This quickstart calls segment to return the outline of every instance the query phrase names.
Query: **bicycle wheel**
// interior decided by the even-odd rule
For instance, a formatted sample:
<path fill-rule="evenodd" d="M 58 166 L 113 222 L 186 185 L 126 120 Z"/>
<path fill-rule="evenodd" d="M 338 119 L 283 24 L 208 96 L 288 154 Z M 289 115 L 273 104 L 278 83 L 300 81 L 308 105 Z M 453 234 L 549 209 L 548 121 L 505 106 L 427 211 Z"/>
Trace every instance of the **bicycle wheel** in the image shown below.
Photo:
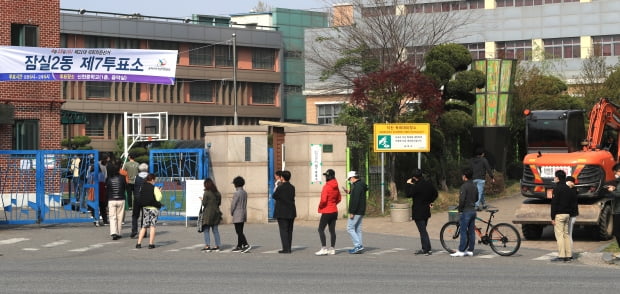
<path fill-rule="evenodd" d="M 460 240 L 459 235 L 459 227 L 458 222 L 449 222 L 444 224 L 440 231 L 440 241 L 443 248 L 450 253 L 456 252 L 458 248 Z"/>
<path fill-rule="evenodd" d="M 492 227 L 491 231 L 489 235 L 489 244 L 492 250 L 499 255 L 504 256 L 508 256 L 512 255 L 517 252 L 520 247 L 521 242 L 521 238 L 516 228 L 509 224 L 505 223 L 501 223 Z"/>

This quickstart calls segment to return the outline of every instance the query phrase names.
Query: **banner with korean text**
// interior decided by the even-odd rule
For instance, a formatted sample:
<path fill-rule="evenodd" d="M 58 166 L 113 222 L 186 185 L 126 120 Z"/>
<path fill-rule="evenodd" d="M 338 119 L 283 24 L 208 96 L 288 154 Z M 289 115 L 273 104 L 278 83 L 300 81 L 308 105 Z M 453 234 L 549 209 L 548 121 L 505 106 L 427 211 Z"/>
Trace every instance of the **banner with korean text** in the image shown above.
<path fill-rule="evenodd" d="M 89 48 L 50 48 L 32 47 L 0 46 L 0 81 L 86 81 L 109 82 L 129 82 L 173 85 L 175 82 L 176 64 L 178 51 L 171 50 Z"/>

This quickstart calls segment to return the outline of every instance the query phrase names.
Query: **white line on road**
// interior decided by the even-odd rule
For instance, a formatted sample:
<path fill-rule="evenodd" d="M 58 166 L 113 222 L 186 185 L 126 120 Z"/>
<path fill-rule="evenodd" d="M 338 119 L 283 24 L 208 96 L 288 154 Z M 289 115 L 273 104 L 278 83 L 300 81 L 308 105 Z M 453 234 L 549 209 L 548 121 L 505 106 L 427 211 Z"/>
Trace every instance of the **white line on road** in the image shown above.
<path fill-rule="evenodd" d="M 70 240 L 61 240 L 49 243 L 42 245 L 42 247 L 44 247 L 48 248 L 62 245 L 67 244 L 71 242 Z"/>
<path fill-rule="evenodd" d="M 0 245 L 5 245 L 12 244 L 24 241 L 31 240 L 27 238 L 12 238 L 10 239 L 2 240 L 0 241 Z"/>
<path fill-rule="evenodd" d="M 100 248 L 106 245 L 112 244 L 116 244 L 119 242 L 107 242 L 103 243 L 93 244 L 86 247 L 69 250 L 67 251 L 74 252 L 84 252 L 93 249 Z"/>

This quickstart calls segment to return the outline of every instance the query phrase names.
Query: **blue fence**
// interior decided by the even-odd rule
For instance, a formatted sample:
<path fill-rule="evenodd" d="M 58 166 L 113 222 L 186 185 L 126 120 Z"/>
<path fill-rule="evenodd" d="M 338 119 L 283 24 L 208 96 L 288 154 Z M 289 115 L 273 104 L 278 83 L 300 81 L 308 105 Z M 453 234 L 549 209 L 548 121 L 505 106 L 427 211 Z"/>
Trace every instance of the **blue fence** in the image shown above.
<path fill-rule="evenodd" d="M 99 171 L 96 164 L 98 160 L 98 152 L 91 150 L 87 151 L 67 150 L 40 150 L 18 151 L 0 150 L 0 189 L 1 205 L 0 224 L 66 223 L 73 222 L 92 222 L 99 219 L 99 206 L 98 202 L 99 186 L 97 180 Z"/>
<path fill-rule="evenodd" d="M 208 177 L 209 163 L 208 155 L 204 149 L 156 149 L 150 151 L 150 162 L 149 164 L 150 172 L 157 176 L 157 184 L 162 190 L 163 198 L 159 219 L 166 220 L 185 220 L 185 208 L 186 204 L 185 189 L 185 180 L 203 179 Z"/>

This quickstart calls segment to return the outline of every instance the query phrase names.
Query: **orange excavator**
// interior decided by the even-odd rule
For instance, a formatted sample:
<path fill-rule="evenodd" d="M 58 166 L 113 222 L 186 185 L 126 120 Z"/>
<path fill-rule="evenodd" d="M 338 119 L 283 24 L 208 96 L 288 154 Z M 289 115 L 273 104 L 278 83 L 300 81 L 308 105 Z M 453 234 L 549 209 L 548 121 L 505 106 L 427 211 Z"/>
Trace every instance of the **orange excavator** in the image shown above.
<path fill-rule="evenodd" d="M 612 168 L 618 159 L 618 134 L 620 130 L 620 107 L 604 98 L 593 106 L 589 116 L 589 124 L 584 141 L 584 130 L 583 111 L 575 110 L 548 110 L 526 111 L 526 141 L 528 145 L 528 153 L 523 160 L 523 175 L 521 181 L 521 194 L 527 198 L 515 213 L 513 223 L 522 225 L 522 232 L 526 239 L 535 240 L 540 238 L 544 227 L 551 224 L 550 213 L 550 202 L 554 186 L 553 182 L 555 171 L 562 170 L 576 179 L 575 183 L 578 193 L 579 215 L 576 219 L 575 226 L 591 228 L 594 238 L 604 240 L 611 239 L 613 231 L 612 212 L 614 198 L 603 188 L 606 183 L 615 179 Z"/>

